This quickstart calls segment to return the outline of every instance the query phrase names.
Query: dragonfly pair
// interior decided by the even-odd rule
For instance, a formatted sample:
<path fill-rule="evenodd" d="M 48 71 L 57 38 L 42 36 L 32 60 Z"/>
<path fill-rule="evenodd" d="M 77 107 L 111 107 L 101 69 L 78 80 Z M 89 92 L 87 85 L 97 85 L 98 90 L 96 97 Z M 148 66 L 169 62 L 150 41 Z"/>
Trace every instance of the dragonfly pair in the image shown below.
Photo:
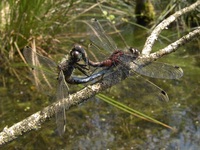
<path fill-rule="evenodd" d="M 65 129 L 65 112 L 66 104 L 62 106 L 64 99 L 68 96 L 69 92 L 69 89 L 67 83 L 72 84 L 81 84 L 96 80 L 104 75 L 108 70 L 107 69 L 91 74 L 93 75 L 88 75 L 87 71 L 89 70 L 89 64 L 96 64 L 88 59 L 86 53 L 83 48 L 79 45 L 75 44 L 68 57 L 63 58 L 59 64 L 58 65 L 53 61 L 50 59 L 39 54 L 30 47 L 26 46 L 23 51 L 24 56 L 27 62 L 32 69 L 31 69 L 33 76 L 33 81 L 38 90 L 51 95 L 52 95 L 53 92 L 56 96 L 56 101 L 57 99 L 60 103 L 62 109 L 60 109 L 56 110 L 56 119 L 58 131 L 61 136 L 64 133 Z M 71 75 L 75 69 L 79 70 L 81 72 L 85 75 L 80 77 Z M 85 63 L 80 63 L 78 62 L 82 61 Z M 54 86 L 57 85 L 57 88 Z"/>
<path fill-rule="evenodd" d="M 48 89 L 56 90 L 56 100 L 61 101 L 69 95 L 69 89 L 66 83 L 73 84 L 78 84 L 85 83 L 96 80 L 104 76 L 105 74 L 110 73 L 110 68 L 117 66 L 126 66 L 126 58 L 132 59 L 133 63 L 137 66 L 133 71 L 138 73 L 144 75 L 155 78 L 174 79 L 180 78 L 184 74 L 181 68 L 162 63 L 150 62 L 152 63 L 145 64 L 142 62 L 138 62 L 137 59 L 140 55 L 139 51 L 135 49 L 131 48 L 127 48 L 127 51 L 123 51 L 118 49 L 115 43 L 105 32 L 101 25 L 96 19 L 92 19 L 91 22 L 87 22 L 92 31 L 91 38 L 92 45 L 94 45 L 100 49 L 107 50 L 110 52 L 110 56 L 105 60 L 97 62 L 93 61 L 87 57 L 85 50 L 79 45 L 75 44 L 74 48 L 70 52 L 69 58 L 64 58 L 58 65 L 54 62 L 48 58 L 41 55 L 35 52 L 29 47 L 25 47 L 24 52 L 24 56 L 31 67 L 33 72 L 34 82 L 36 86 L 40 89 L 44 91 L 49 91 Z M 61 136 L 65 130 L 65 108 L 68 106 L 60 106 L 63 108 L 56 111 L 56 119 L 58 131 Z M 158 93 L 162 95 L 167 101 L 168 97 L 166 93 L 160 88 L 156 86 Z M 81 77 L 77 77 L 72 74 L 76 68 L 85 75 Z M 87 71 L 91 68 L 89 67 L 100 68 L 92 74 L 88 75 Z M 54 82 L 57 82 L 57 89 L 51 85 L 56 85 Z M 47 79 L 53 79 L 53 77 L 55 81 L 51 82 Z M 80 63 L 81 60 L 84 63 Z M 55 73 L 58 72 L 58 74 Z"/>

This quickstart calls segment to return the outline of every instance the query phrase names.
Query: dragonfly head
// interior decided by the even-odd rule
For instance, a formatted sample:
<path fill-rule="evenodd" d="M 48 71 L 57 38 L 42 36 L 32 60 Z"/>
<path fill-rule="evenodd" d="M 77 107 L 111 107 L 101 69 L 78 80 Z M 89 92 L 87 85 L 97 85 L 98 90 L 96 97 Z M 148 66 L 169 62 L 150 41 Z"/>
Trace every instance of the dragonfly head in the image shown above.
<path fill-rule="evenodd" d="M 138 57 L 140 54 L 139 50 L 136 49 L 132 47 L 131 48 L 130 46 L 129 51 L 134 57 Z"/>
<path fill-rule="evenodd" d="M 79 62 L 82 58 L 83 60 L 87 65 L 88 63 L 88 61 L 86 53 L 84 49 L 81 45 L 77 44 L 76 43 L 70 53 L 70 55 L 71 59 L 75 62 Z"/>

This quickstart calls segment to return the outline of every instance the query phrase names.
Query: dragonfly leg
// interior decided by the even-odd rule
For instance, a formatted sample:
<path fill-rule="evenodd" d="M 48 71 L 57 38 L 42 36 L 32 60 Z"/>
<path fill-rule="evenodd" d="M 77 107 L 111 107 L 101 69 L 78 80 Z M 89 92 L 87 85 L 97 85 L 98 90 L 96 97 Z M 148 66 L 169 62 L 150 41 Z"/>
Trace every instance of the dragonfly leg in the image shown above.
<path fill-rule="evenodd" d="M 84 75 L 89 76 L 85 70 L 90 70 L 87 68 L 85 67 L 87 66 L 83 65 L 77 63 L 75 67 L 77 69 L 84 74 Z"/>

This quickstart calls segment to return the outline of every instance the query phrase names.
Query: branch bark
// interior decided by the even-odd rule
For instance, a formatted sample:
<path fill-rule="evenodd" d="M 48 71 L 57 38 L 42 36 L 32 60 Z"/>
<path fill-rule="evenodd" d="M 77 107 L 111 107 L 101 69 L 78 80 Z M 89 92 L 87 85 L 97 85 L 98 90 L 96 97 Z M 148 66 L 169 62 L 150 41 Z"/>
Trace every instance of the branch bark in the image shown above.
<path fill-rule="evenodd" d="M 196 0 L 198 1 L 193 4 L 178 11 L 173 14 L 166 19 L 164 20 L 159 24 L 158 24 L 152 32 L 150 36 L 147 39 L 145 43 L 144 47 L 142 51 L 142 54 L 146 55 L 150 54 L 153 45 L 157 39 L 161 31 L 165 29 L 168 25 L 174 21 L 179 17 L 183 15 L 196 9 L 200 4 L 200 0 Z"/>
<path fill-rule="evenodd" d="M 158 36 L 158 35 L 161 31 L 178 17 L 188 12 L 193 10 L 200 5 L 200 0 L 198 0 L 198 1 L 190 6 L 183 9 L 177 12 L 162 22 L 156 27 L 148 38 L 143 49 L 142 54 L 146 54 L 145 55 L 141 55 L 137 60 L 134 60 L 137 65 L 137 61 L 140 62 L 142 61 L 148 63 L 158 59 L 159 58 L 163 56 L 173 52 L 177 50 L 177 48 L 191 40 L 195 37 L 199 36 L 200 34 L 200 27 L 197 28 L 193 31 L 166 47 L 157 52 L 150 54 L 153 45 Z M 39 111 L 25 119 L 15 124 L 9 128 L 7 127 L 6 126 L 0 134 L 0 146 L 5 144 L 15 139 L 19 136 L 24 134 L 29 131 L 40 128 L 41 124 L 45 122 L 46 120 L 54 115 L 56 110 L 62 109 L 60 102 L 56 102 L 51 105 Z M 123 70 L 123 68 L 120 68 L 115 71 L 107 76 L 103 78 L 103 80 L 99 82 L 92 85 L 90 85 L 77 92 L 73 94 L 69 95 L 69 97 L 65 99 L 65 102 L 63 102 L 63 106 L 65 103 L 68 107 L 66 108 L 69 109 L 74 106 L 77 106 L 78 104 L 83 102 L 94 96 L 98 93 L 120 82 L 130 75 L 129 71 L 124 77 L 124 72 L 128 70 Z M 133 70 L 136 66 L 135 67 L 133 63 L 131 63 L 133 60 L 127 60 L 130 62 L 128 67 Z"/>

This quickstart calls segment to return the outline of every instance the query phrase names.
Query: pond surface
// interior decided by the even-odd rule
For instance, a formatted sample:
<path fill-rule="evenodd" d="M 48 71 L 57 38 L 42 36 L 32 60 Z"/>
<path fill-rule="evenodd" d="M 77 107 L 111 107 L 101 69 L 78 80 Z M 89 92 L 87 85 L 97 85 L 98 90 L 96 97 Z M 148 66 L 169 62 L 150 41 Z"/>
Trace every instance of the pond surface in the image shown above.
<path fill-rule="evenodd" d="M 103 93 L 129 106 L 134 109 L 153 117 L 171 126 L 177 128 L 175 132 L 162 126 L 141 119 L 126 113 L 114 107 L 95 97 L 80 105 L 66 112 L 67 116 L 67 125 L 65 134 L 60 138 L 56 133 L 56 127 L 55 118 L 51 118 L 49 121 L 42 125 L 40 129 L 27 133 L 2 148 L 3 149 L 78 149 L 85 150 L 89 149 L 93 150 L 108 149 L 171 149 L 198 149 L 200 146 L 200 97 L 199 90 L 200 82 L 199 78 L 200 74 L 199 52 L 199 48 L 195 41 L 189 44 L 180 48 L 178 51 L 159 60 L 174 65 L 180 66 L 184 72 L 184 76 L 178 80 L 166 80 L 146 78 L 165 90 L 171 100 L 167 103 L 156 104 L 153 97 L 149 97 L 145 87 L 141 80 L 141 86 L 136 86 L 141 79 L 136 80 L 132 77 L 113 87 Z M 5 77 L 4 70 L 0 69 L 1 73 L 4 77 L 1 83 L 0 96 L 1 97 L 0 118 L 1 122 L 0 127 L 1 131 L 6 126 L 10 126 L 47 106 L 53 102 L 52 98 L 48 97 L 37 91 L 30 81 L 27 78 L 20 82 L 16 79 L 12 77 Z M 145 40 L 144 32 L 131 29 L 131 33 L 128 28 L 124 33 L 125 38 L 130 45 L 141 50 Z M 154 49 L 158 49 L 168 44 L 159 39 Z M 71 86 L 72 92 L 78 90 L 77 85 Z M 4 87 L 2 83 L 6 83 Z"/>

